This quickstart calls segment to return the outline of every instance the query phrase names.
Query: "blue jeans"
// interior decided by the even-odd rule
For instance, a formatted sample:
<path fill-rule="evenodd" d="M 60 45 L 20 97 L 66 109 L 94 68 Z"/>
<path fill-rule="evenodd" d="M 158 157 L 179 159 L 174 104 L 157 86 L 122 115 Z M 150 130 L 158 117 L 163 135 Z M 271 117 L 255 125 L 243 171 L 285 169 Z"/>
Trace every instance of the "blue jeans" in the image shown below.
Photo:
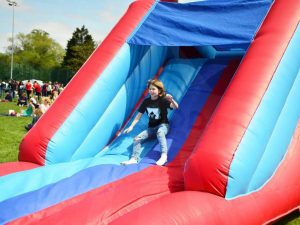
<path fill-rule="evenodd" d="M 167 150 L 167 145 L 166 136 L 169 130 L 169 125 L 167 124 L 159 124 L 161 125 L 151 128 L 147 128 L 149 129 L 145 130 L 138 135 L 134 138 L 134 142 L 133 149 L 132 158 L 138 159 L 141 152 L 141 144 L 146 140 L 150 138 L 154 138 L 156 134 L 156 136 L 157 138 L 161 148 L 161 152 L 167 154 L 168 148 Z"/>

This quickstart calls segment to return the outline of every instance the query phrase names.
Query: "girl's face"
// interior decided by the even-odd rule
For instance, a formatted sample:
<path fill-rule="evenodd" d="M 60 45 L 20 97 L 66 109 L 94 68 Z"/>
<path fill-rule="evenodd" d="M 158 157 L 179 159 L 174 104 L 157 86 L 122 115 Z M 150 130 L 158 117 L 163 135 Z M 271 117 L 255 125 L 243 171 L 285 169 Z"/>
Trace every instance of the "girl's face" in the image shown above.
<path fill-rule="evenodd" d="M 148 90 L 151 97 L 151 99 L 157 99 L 159 94 L 159 90 L 156 86 L 152 85 L 150 85 Z"/>

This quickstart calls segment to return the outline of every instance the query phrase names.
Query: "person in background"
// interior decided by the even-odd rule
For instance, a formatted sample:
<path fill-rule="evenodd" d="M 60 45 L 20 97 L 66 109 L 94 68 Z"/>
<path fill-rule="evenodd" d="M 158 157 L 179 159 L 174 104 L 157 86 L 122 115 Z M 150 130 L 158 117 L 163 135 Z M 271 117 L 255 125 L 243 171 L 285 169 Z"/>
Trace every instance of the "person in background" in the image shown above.
<path fill-rule="evenodd" d="M 47 87 L 47 96 L 51 96 L 52 94 L 52 84 L 49 80 Z"/>
<path fill-rule="evenodd" d="M 64 87 L 64 85 L 62 84 L 60 84 L 58 90 L 58 94 L 59 94 L 63 91 Z"/>
<path fill-rule="evenodd" d="M 26 105 L 27 105 L 27 98 L 25 93 L 23 93 L 19 96 L 17 104 L 18 106 L 22 106 L 22 107 Z"/>
<path fill-rule="evenodd" d="M 35 108 L 34 104 L 33 103 L 33 98 L 30 98 L 28 105 L 26 110 L 21 110 L 21 112 L 16 115 L 19 116 L 24 116 L 24 117 L 28 116 L 32 116 L 34 112 Z"/>
<path fill-rule="evenodd" d="M 2 81 L 0 85 L 1 86 L 0 90 L 1 88 L 1 97 L 0 95 L 1 99 L 6 90 L 6 86 L 7 86 L 5 82 L 6 81 Z"/>
<path fill-rule="evenodd" d="M 24 85 L 22 81 L 19 81 L 18 84 L 17 88 L 18 96 L 20 97 L 24 91 Z"/>
<path fill-rule="evenodd" d="M 32 97 L 30 99 L 32 102 L 34 106 L 34 108 L 38 108 L 39 107 L 39 103 L 36 98 L 36 96 Z"/>
<path fill-rule="evenodd" d="M 4 102 L 12 102 L 13 99 L 12 96 L 9 91 L 6 91 L 5 93 L 5 97 L 3 101 Z"/>
<path fill-rule="evenodd" d="M 33 87 L 32 86 L 32 82 L 31 84 L 30 80 L 28 80 L 25 86 L 26 91 L 27 95 L 27 99 L 30 99 L 32 92 Z"/>
<path fill-rule="evenodd" d="M 28 131 L 31 129 L 40 118 L 43 114 L 42 110 L 39 108 L 38 108 L 34 110 L 33 119 L 32 117 L 32 122 L 29 124 L 25 126 L 25 129 Z"/>
<path fill-rule="evenodd" d="M 15 93 L 17 89 L 17 82 L 14 80 L 10 80 L 9 84 L 10 88 L 10 90 L 13 100 L 15 97 Z"/>
<path fill-rule="evenodd" d="M 37 81 L 34 81 L 33 87 L 35 92 L 35 94 L 37 97 L 38 101 L 39 101 L 41 96 L 42 90 L 41 86 L 40 85 Z"/>
<path fill-rule="evenodd" d="M 41 109 L 42 113 L 45 113 L 47 111 L 51 104 L 51 101 L 49 97 L 43 97 L 42 100 L 42 104 L 40 104 L 39 108 Z"/>
<path fill-rule="evenodd" d="M 58 91 L 53 91 L 51 95 L 50 96 L 51 101 L 52 103 L 57 99 L 58 95 Z"/>
<path fill-rule="evenodd" d="M 47 96 L 47 89 L 48 83 L 46 82 L 44 82 L 42 86 L 42 95 L 43 97 Z"/>

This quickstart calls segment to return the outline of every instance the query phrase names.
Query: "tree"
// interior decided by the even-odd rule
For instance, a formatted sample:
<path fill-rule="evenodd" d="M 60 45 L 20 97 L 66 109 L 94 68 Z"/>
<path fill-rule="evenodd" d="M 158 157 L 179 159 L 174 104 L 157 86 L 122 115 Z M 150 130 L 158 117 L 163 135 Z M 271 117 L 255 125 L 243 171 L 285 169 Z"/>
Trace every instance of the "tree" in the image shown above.
<path fill-rule="evenodd" d="M 55 41 L 51 38 L 50 38 L 48 33 L 44 31 L 35 29 L 30 33 L 26 35 L 21 33 L 17 35 L 17 43 L 15 49 L 15 62 L 17 63 L 26 64 L 31 66 L 36 69 L 40 68 L 45 69 L 50 69 L 58 67 L 61 63 L 63 59 L 65 53 L 63 48 Z"/>
<path fill-rule="evenodd" d="M 10 56 L 6 54 L 2 53 L 0 53 L 0 80 L 8 80 L 10 76 Z"/>
<path fill-rule="evenodd" d="M 75 72 L 80 69 L 82 65 L 87 59 L 95 49 L 96 46 L 94 41 L 88 30 L 85 26 L 83 26 L 79 29 L 78 27 L 73 33 L 72 38 L 68 41 L 67 45 L 66 54 L 63 60 L 62 66 L 70 70 Z"/>
<path fill-rule="evenodd" d="M 15 41 L 14 50 L 14 78 L 17 79 L 25 78 L 26 79 L 34 77 L 39 79 L 48 80 L 50 75 L 51 70 L 55 68 L 60 67 L 65 53 L 64 49 L 54 40 L 50 37 L 48 33 L 42 30 L 34 29 L 29 34 L 25 34 L 21 33 L 17 34 Z M 11 56 L 12 45 L 7 48 L 5 56 L 9 57 Z M 12 43 L 11 37 L 9 40 Z"/>

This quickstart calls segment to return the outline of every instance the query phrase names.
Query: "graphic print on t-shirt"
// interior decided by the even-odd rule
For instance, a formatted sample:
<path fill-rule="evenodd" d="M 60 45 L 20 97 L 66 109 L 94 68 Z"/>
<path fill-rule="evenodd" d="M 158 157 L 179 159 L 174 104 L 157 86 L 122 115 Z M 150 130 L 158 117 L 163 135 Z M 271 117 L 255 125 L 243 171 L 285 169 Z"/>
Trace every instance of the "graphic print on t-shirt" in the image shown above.
<path fill-rule="evenodd" d="M 154 119 L 157 120 L 161 118 L 160 116 L 160 112 L 159 108 L 148 108 L 147 106 L 147 112 L 150 119 Z"/>

